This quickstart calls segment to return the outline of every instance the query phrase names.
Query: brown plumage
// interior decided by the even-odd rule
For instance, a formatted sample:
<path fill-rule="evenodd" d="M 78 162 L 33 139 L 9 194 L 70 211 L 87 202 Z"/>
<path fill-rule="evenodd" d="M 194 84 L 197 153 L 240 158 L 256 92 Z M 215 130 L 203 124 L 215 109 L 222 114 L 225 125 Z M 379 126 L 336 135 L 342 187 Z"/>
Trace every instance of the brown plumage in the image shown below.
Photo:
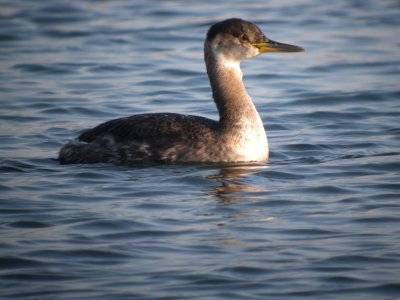
<path fill-rule="evenodd" d="M 246 92 L 242 79 L 242 73 L 240 69 L 240 61 L 254 57 L 261 53 L 283 51 L 288 52 L 303 51 L 298 47 L 274 42 L 266 38 L 259 28 L 252 23 L 239 19 L 229 19 L 215 24 L 209 29 L 204 46 L 204 55 L 213 95 L 220 117 L 219 122 L 209 119 L 197 116 L 169 113 L 141 114 L 109 121 L 83 133 L 74 141 L 67 144 L 62 147 L 59 154 L 60 163 L 86 163 L 109 162 L 119 164 L 130 164 L 156 162 L 161 163 L 205 162 L 237 162 L 264 161 L 268 159 L 268 143 L 261 119 L 250 97 Z"/>

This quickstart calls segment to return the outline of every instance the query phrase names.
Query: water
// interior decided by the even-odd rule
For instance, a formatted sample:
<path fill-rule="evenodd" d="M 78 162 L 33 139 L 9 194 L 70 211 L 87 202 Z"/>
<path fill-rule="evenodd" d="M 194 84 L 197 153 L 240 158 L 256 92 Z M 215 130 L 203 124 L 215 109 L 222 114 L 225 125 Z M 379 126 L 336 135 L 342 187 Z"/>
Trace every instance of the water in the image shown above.
<path fill-rule="evenodd" d="M 5 0 L 0 3 L 0 131 L 1 135 L 0 224 L 0 298 L 6 299 L 400 299 L 400 180 L 400 106 L 399 1 L 389 1 L 240 1 L 19 1 Z M 242 64 L 247 89 L 255 101 L 268 132 L 271 150 L 270 163 L 254 165 L 171 165 L 136 168 L 104 164 L 90 165 L 59 165 L 56 159 L 58 149 L 82 130 L 113 118 L 146 112 L 181 112 L 216 118 L 202 56 L 202 43 L 209 24 L 233 16 L 255 21 L 271 39 L 303 46 L 305 53 L 265 55 Z"/>

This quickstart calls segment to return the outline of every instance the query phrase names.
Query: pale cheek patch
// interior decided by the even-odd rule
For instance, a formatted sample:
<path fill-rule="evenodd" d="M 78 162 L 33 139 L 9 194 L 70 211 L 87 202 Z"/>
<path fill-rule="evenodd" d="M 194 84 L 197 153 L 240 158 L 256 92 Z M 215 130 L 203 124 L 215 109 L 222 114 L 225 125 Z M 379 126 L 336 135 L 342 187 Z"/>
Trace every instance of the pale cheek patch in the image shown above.
<path fill-rule="evenodd" d="M 239 63 L 244 60 L 250 59 L 260 54 L 258 49 L 256 47 L 248 45 L 248 46 L 243 45 L 239 40 L 225 40 L 223 36 L 217 35 L 212 42 L 211 47 L 212 52 L 214 57 L 219 61 L 231 61 L 237 63 Z"/>

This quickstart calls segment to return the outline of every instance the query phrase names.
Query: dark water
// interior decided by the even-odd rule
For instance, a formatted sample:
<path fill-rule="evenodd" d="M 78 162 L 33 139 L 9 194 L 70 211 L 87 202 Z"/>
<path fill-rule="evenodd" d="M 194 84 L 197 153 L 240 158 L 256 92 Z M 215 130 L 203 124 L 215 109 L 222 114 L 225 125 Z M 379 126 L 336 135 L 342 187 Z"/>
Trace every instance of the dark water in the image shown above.
<path fill-rule="evenodd" d="M 0 1 L 0 122 L 1 144 L 0 192 L 0 299 L 400 299 L 400 51 L 400 5 L 398 1 L 162 1 L 5 1 Z M 306 53 L 265 55 L 243 64 L 246 85 L 260 112 L 269 136 L 271 155 L 269 164 L 250 166 L 153 166 L 138 168 L 108 165 L 59 165 L 55 159 L 60 146 L 84 129 L 113 118 L 144 112 L 170 111 L 216 117 L 202 59 L 202 45 L 206 30 L 211 23 L 233 16 L 255 21 L 271 39 L 304 46 Z"/>

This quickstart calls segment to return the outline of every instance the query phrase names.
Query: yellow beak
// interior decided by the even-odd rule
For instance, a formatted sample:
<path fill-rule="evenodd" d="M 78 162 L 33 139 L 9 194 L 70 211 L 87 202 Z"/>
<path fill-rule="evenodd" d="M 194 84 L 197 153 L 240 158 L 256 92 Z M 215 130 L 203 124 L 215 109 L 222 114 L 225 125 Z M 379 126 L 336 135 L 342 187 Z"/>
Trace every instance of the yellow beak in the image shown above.
<path fill-rule="evenodd" d="M 254 47 L 258 48 L 258 49 L 260 53 L 273 52 L 300 52 L 304 51 L 304 49 L 300 47 L 293 45 L 281 43 L 270 40 L 268 40 L 268 41 L 264 43 L 260 43 L 252 44 Z"/>

